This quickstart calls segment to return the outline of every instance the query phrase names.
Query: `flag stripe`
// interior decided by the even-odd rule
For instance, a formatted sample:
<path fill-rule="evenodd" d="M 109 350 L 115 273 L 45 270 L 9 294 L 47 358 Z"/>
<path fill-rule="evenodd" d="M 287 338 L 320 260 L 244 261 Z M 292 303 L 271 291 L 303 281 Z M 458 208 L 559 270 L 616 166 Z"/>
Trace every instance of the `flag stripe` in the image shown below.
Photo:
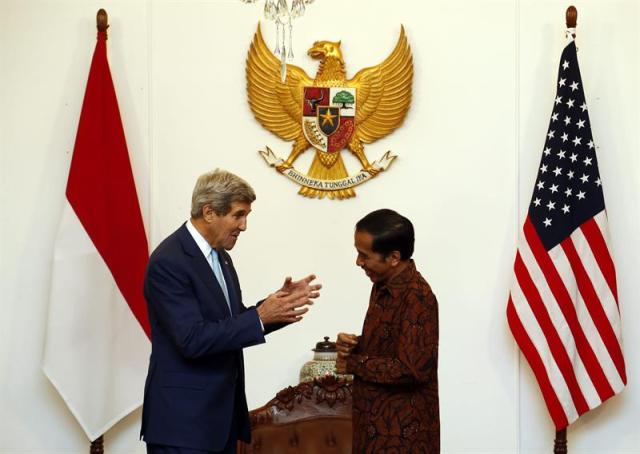
<path fill-rule="evenodd" d="M 549 349 L 549 345 L 545 337 L 545 335 L 521 289 L 515 282 L 511 289 L 511 299 L 517 315 L 531 343 L 540 359 L 543 368 L 534 372 L 537 374 L 545 374 L 558 400 L 566 419 L 571 422 L 579 416 L 571 396 L 566 382 L 560 370 Z"/>
<path fill-rule="evenodd" d="M 607 324 L 611 326 L 614 332 L 616 339 L 620 338 L 619 326 L 615 323 L 619 316 L 619 310 L 613 294 L 604 276 L 600 271 L 598 263 L 593 251 L 590 246 L 590 238 L 585 235 L 583 229 L 577 229 L 571 236 L 572 245 L 573 244 L 590 282 L 592 284 L 595 294 L 599 297 L 602 308 L 607 319 Z"/>
<path fill-rule="evenodd" d="M 614 361 L 623 361 L 619 345 L 616 337 L 600 299 L 596 292 L 579 255 L 571 238 L 568 238 L 562 242 L 562 247 L 570 263 L 581 296 L 598 332 L 603 340 L 606 347 Z"/>
<path fill-rule="evenodd" d="M 568 322 L 546 279 L 544 274 L 526 241 L 522 241 L 518 249 L 527 269 L 539 292 L 543 302 L 552 320 L 554 328 L 558 333 L 569 356 L 574 361 L 573 365 L 580 388 L 590 408 L 601 403 L 601 399 L 595 387 L 587 370 L 573 334 Z M 583 349 L 585 344 L 590 348 L 585 337 L 583 331 L 577 334 L 582 343 Z M 574 328 L 575 327 L 582 331 L 577 319 L 576 314 L 572 312 Z"/>
<path fill-rule="evenodd" d="M 566 254 L 576 279 L 580 294 L 594 322 L 595 326 L 603 341 L 607 350 L 612 358 L 621 377 L 624 375 L 624 361 L 621 348 L 611 323 L 603 306 L 602 300 L 597 293 L 571 238 L 569 238 L 562 243 L 562 247 Z M 613 394 L 613 389 L 611 392 L 604 400 Z"/>
<path fill-rule="evenodd" d="M 514 337 L 537 379 L 539 385 L 549 412 L 558 430 L 567 426 L 569 423 L 566 413 L 561 404 L 558 398 L 558 393 L 553 388 L 544 364 L 540 356 L 531 339 L 528 335 L 514 306 L 512 298 L 510 298 L 507 308 L 507 317 L 510 328 Z"/>
<path fill-rule="evenodd" d="M 66 191 L 68 201 L 106 263 L 114 279 L 131 310 L 149 337 L 150 331 L 146 305 L 143 294 L 142 285 L 148 259 L 148 246 L 117 101 L 106 53 L 106 36 L 99 35 L 92 61 L 79 122 Z"/>
<path fill-rule="evenodd" d="M 540 241 L 531 222 L 527 219 L 524 226 L 524 233 L 527 241 L 552 291 L 555 300 L 562 312 L 575 340 L 578 352 L 595 387 L 601 400 L 609 391 L 609 386 L 601 366 L 589 340 L 589 334 L 593 335 L 593 331 L 585 330 L 585 326 L 581 322 L 577 312 L 576 303 L 572 298 L 568 289 L 575 288 L 574 278 L 570 275 L 563 279 L 558 272 L 556 265 Z M 561 263 L 566 259 L 560 248 L 555 248 L 556 262 Z M 564 268 L 570 270 L 569 265 Z"/>
<path fill-rule="evenodd" d="M 582 297 L 577 288 L 572 269 L 567 257 L 562 250 L 561 246 L 557 246 L 558 253 L 556 255 L 555 264 L 559 274 L 565 285 L 571 287 L 575 302 L 575 311 L 581 327 L 593 351 L 598 368 L 602 370 L 602 374 L 598 373 L 594 378 L 594 385 L 600 386 L 599 393 L 603 399 L 610 395 L 610 387 L 616 390 L 621 382 L 614 363 L 608 352 L 603 340 L 599 334 L 594 322 Z"/>
<path fill-rule="evenodd" d="M 604 232 L 602 232 L 599 225 L 596 221 L 597 217 L 588 221 L 580 227 L 588 241 L 600 269 L 612 293 L 617 306 L 618 299 L 616 281 L 615 268 L 604 237 Z M 597 216 L 606 216 L 603 211 Z"/>
<path fill-rule="evenodd" d="M 574 404 L 579 414 L 587 410 L 588 406 L 586 400 L 579 387 L 574 369 L 572 368 L 571 361 L 553 325 L 536 287 L 518 252 L 516 256 L 514 268 L 518 284 L 534 315 L 546 339 L 549 350 L 565 381 Z"/>

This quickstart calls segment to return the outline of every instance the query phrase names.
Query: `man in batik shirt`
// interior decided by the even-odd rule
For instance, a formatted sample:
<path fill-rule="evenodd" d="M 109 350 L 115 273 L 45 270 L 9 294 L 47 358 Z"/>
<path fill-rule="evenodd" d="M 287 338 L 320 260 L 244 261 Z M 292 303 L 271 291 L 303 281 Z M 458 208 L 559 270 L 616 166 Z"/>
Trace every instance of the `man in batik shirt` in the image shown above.
<path fill-rule="evenodd" d="M 337 342 L 338 349 L 337 372 L 354 374 L 353 393 L 353 454 L 373 453 L 377 454 L 392 453 L 440 453 L 439 401 L 437 372 L 438 354 L 438 309 L 436 299 L 429 285 L 417 270 L 411 257 L 414 249 L 414 229 L 410 221 L 392 210 L 382 209 L 370 213 L 357 223 L 355 232 L 356 264 L 363 269 L 373 284 L 369 305 L 361 335 L 340 333 Z"/>

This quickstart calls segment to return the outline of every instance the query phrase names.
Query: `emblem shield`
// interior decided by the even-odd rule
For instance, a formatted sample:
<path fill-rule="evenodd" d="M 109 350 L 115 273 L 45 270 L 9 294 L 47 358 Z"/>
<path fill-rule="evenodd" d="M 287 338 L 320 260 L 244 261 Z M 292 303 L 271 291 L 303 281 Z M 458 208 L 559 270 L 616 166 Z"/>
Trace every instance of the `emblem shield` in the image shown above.
<path fill-rule="evenodd" d="M 339 151 L 346 146 L 355 129 L 356 95 L 356 89 L 349 87 L 304 87 L 303 110 L 302 125 L 305 136 L 310 143 L 317 149 L 324 152 L 331 153 Z"/>

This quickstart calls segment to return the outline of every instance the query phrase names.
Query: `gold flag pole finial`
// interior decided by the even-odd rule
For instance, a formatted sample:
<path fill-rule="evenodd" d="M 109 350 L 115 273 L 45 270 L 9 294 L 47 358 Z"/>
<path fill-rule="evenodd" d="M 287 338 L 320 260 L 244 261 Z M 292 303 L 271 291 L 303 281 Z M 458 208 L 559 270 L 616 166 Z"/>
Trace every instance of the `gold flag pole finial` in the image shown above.
<path fill-rule="evenodd" d="M 107 12 L 103 9 L 102 8 L 98 10 L 96 18 L 98 32 L 106 32 L 108 27 L 109 27 L 108 22 L 108 17 Z"/>
<path fill-rule="evenodd" d="M 572 5 L 567 8 L 566 13 L 566 25 L 568 29 L 575 29 L 577 25 L 577 15 L 578 15 L 576 7 Z M 572 34 L 575 39 L 575 32 Z"/>

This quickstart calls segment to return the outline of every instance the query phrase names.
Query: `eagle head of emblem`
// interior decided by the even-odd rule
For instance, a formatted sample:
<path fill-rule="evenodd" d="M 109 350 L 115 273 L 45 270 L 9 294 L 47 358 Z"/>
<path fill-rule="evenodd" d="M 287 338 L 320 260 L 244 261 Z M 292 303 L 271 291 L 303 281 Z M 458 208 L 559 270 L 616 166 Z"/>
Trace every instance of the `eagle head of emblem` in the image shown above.
<path fill-rule="evenodd" d="M 340 48 L 341 42 L 321 41 L 316 41 L 307 53 L 311 58 L 319 60 L 323 60 L 327 58 L 334 58 L 342 60 L 342 56 Z"/>

